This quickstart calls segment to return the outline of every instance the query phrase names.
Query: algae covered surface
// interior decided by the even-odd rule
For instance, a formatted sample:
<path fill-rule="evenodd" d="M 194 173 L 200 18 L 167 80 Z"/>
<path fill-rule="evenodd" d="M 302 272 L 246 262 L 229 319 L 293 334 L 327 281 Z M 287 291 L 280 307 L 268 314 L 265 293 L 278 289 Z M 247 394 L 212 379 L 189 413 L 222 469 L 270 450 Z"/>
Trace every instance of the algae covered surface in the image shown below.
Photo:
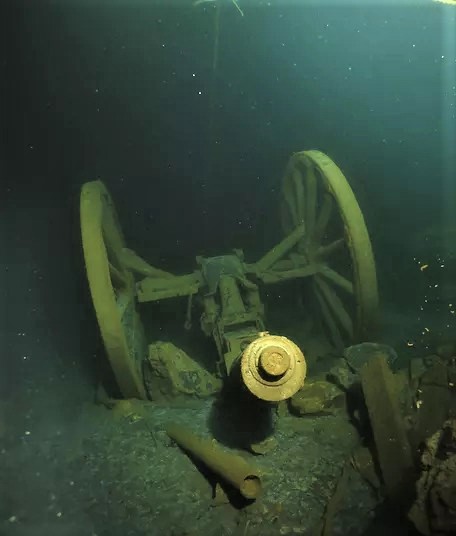
<path fill-rule="evenodd" d="M 249 504 L 242 504 L 235 498 L 230 501 L 213 499 L 214 477 L 202 466 L 190 458 L 167 437 L 164 427 L 170 422 L 185 425 L 202 437 L 209 437 L 208 422 L 214 404 L 212 400 L 194 402 L 188 407 L 158 407 L 151 403 L 127 402 L 113 409 L 87 403 L 80 408 L 80 413 L 59 429 L 45 429 L 45 421 L 4 444 L 1 455 L 3 470 L 7 470 L 3 482 L 10 482 L 9 500 L 0 506 L 2 517 L 1 533 L 10 536 L 34 534 L 119 536 L 136 535 L 305 534 L 318 534 L 322 516 L 353 448 L 359 442 L 357 432 L 341 415 L 299 419 L 285 414 L 276 420 L 275 449 L 261 456 L 241 454 L 261 471 L 264 490 L 260 498 Z M 353 470 L 350 486 L 359 497 L 352 506 L 347 501 L 340 511 L 341 532 L 336 533 L 345 534 L 350 522 L 350 508 L 356 508 L 357 527 L 350 527 L 350 534 L 361 533 L 368 522 L 375 498 L 369 496 L 369 490 Z"/>

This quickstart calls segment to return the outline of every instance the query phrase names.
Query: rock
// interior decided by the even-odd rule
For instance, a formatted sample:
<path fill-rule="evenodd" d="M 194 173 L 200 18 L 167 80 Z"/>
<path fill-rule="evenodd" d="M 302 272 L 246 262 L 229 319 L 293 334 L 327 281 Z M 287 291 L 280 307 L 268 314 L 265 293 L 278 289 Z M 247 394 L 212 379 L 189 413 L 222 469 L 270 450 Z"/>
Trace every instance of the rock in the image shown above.
<path fill-rule="evenodd" d="M 381 488 L 381 482 L 380 477 L 377 473 L 377 468 L 370 450 L 364 446 L 358 446 L 353 453 L 350 461 L 352 466 L 372 488 L 377 490 Z"/>
<path fill-rule="evenodd" d="M 149 354 L 147 364 L 145 368 L 145 380 L 149 395 L 154 400 L 183 395 L 189 395 L 201 398 L 210 396 L 221 390 L 222 381 L 211 374 L 192 359 L 182 350 L 169 342 L 159 342 L 149 345 Z"/>
<path fill-rule="evenodd" d="M 430 354 L 432 355 L 428 355 L 423 358 L 423 361 L 426 368 L 431 368 L 434 364 L 439 363 L 441 362 L 441 358 L 438 356 L 434 354 Z"/>
<path fill-rule="evenodd" d="M 415 419 L 416 421 L 412 436 L 413 444 L 417 446 L 428 437 L 435 433 L 452 414 L 455 406 L 455 395 L 452 383 L 449 378 L 449 374 L 452 368 L 448 366 L 439 358 L 434 356 L 431 367 L 426 370 L 421 376 L 417 393 L 416 409 L 417 411 Z"/>
<path fill-rule="evenodd" d="M 452 363 L 452 365 L 448 367 L 448 385 L 450 389 L 454 390 L 456 385 L 456 365 Z"/>
<path fill-rule="evenodd" d="M 340 388 L 346 391 L 350 390 L 353 385 L 359 380 L 358 376 L 350 369 L 347 362 L 344 359 L 341 363 L 331 368 L 327 375 L 327 380 L 336 385 Z"/>
<path fill-rule="evenodd" d="M 337 386 L 325 381 L 320 380 L 318 381 L 310 381 L 304 384 L 303 388 L 289 400 L 289 404 L 290 412 L 296 415 L 300 416 L 312 414 L 332 414 L 336 408 L 344 407 L 345 403 L 345 395 Z"/>
<path fill-rule="evenodd" d="M 226 492 L 222 486 L 221 487 L 220 483 L 216 482 L 214 490 L 214 494 L 212 504 L 214 507 L 231 504 L 228 496 Z"/>
<path fill-rule="evenodd" d="M 99 382 L 96 389 L 95 394 L 94 400 L 96 404 L 105 406 L 108 408 L 112 408 L 116 401 L 113 399 L 108 395 L 104 386 L 101 382 Z"/>
<path fill-rule="evenodd" d="M 412 358 L 409 362 L 409 379 L 412 385 L 417 385 L 420 378 L 424 373 L 427 369 L 424 358 Z"/>
<path fill-rule="evenodd" d="M 131 422 L 135 422 L 140 420 L 144 418 L 146 414 L 145 404 L 147 404 L 147 402 L 134 399 L 124 399 L 116 401 L 112 408 L 114 418 L 115 417 L 126 418 Z"/>
<path fill-rule="evenodd" d="M 343 355 L 352 370 L 357 373 L 361 370 L 362 366 L 374 357 L 381 355 L 384 356 L 389 367 L 393 367 L 397 359 L 397 355 L 394 349 L 387 345 L 368 342 L 352 346 L 345 349 Z"/>
<path fill-rule="evenodd" d="M 454 340 L 442 342 L 436 346 L 435 351 L 437 355 L 443 359 L 448 360 L 456 357 L 456 341 Z"/>
<path fill-rule="evenodd" d="M 425 535 L 435 534 L 453 536 L 456 531 L 456 426 L 456 421 L 452 419 L 445 422 L 442 428 L 429 438 L 425 443 L 421 459 L 422 473 L 416 484 L 416 498 L 408 514 L 409 518 L 420 532 Z"/>
<path fill-rule="evenodd" d="M 444 362 L 439 359 L 435 361 L 431 367 L 424 372 L 421 378 L 420 386 L 428 385 L 432 385 L 442 387 L 446 389 L 448 386 L 448 374 L 447 367 Z"/>
<path fill-rule="evenodd" d="M 414 399 L 415 389 L 411 385 L 409 378 L 409 373 L 406 369 L 402 369 L 393 374 L 394 381 L 394 385 L 397 397 L 401 411 L 404 417 L 409 417 L 414 409 Z M 417 383 L 412 384 L 417 386 Z"/>
<path fill-rule="evenodd" d="M 273 450 L 277 447 L 277 440 L 272 436 L 271 436 L 259 442 L 250 445 L 250 449 L 254 454 L 263 455 Z"/>

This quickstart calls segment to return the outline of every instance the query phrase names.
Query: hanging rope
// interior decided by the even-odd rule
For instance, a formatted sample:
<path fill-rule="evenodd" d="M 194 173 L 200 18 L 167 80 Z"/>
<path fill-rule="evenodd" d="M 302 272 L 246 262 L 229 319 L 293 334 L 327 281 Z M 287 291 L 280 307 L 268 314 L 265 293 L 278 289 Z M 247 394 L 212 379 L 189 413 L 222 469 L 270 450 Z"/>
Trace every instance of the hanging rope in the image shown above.
<path fill-rule="evenodd" d="M 218 73 L 219 51 L 219 42 L 222 0 L 195 0 L 193 3 L 194 6 L 211 2 L 215 3 L 214 33 L 214 37 L 212 59 L 212 68 L 209 101 L 209 107 L 207 155 L 207 160 L 205 178 L 206 181 L 211 180 L 213 171 L 214 164 L 217 160 L 217 149 L 218 151 L 216 124 L 216 105 L 217 85 Z M 238 0 L 231 0 L 231 2 L 236 8 L 243 17 L 245 15 L 239 5 Z"/>
<path fill-rule="evenodd" d="M 213 56 L 212 71 L 214 78 L 215 76 L 218 64 L 218 60 L 219 38 L 220 20 L 221 8 L 221 2 L 216 5 L 215 21 L 214 24 L 214 39 Z"/>
<path fill-rule="evenodd" d="M 214 39 L 212 59 L 212 65 L 211 80 L 209 100 L 209 121 L 208 136 L 209 136 L 206 180 L 210 180 L 212 176 L 214 161 L 216 161 L 216 151 L 217 147 L 215 119 L 216 111 L 216 100 L 217 88 L 218 68 L 219 42 L 221 11 L 221 3 L 217 1 L 215 8 L 214 31 Z"/>

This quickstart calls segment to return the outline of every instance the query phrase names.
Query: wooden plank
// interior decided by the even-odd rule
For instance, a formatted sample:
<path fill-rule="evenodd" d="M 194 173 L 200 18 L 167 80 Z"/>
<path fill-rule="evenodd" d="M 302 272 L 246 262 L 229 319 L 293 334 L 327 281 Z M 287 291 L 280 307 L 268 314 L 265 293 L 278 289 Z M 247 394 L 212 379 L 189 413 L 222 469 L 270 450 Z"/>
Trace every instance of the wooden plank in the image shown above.
<path fill-rule="evenodd" d="M 400 410 L 393 373 L 389 369 L 385 355 L 378 355 L 369 360 L 363 367 L 361 371 L 361 381 L 374 438 L 379 464 L 386 490 L 387 497 L 395 504 L 404 505 L 409 501 L 414 490 L 413 485 L 416 477 L 411 448 L 405 430 L 403 417 Z"/>

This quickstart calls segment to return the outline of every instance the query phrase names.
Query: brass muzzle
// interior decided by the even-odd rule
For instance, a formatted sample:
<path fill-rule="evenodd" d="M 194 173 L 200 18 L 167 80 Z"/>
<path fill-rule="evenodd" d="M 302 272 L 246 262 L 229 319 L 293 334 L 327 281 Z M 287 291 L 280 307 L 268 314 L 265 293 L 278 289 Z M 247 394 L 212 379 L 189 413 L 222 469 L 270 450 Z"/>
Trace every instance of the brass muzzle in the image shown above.
<path fill-rule="evenodd" d="M 263 400 L 272 402 L 284 400 L 291 397 L 303 386 L 307 370 L 306 362 L 303 354 L 296 344 L 282 336 L 271 335 L 267 332 L 259 333 L 259 337 L 246 347 L 241 357 L 241 374 L 245 385 L 255 396 Z"/>

